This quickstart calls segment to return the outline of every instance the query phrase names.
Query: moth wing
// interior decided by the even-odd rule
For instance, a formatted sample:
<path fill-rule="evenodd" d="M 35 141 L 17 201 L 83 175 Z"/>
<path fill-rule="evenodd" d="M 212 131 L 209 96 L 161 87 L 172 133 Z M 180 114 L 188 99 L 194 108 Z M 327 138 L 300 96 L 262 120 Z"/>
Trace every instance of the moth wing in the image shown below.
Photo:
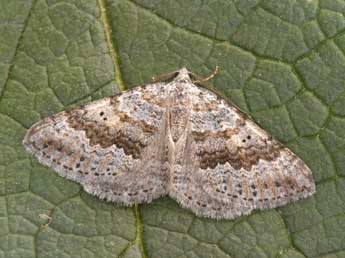
<path fill-rule="evenodd" d="M 311 171 L 303 161 L 288 149 L 271 137 L 262 129 L 233 106 L 210 91 L 197 87 L 193 92 L 191 99 L 192 106 L 187 145 L 184 150 L 184 158 L 178 160 L 174 172 L 170 195 L 174 198 L 183 206 L 189 208 L 198 215 L 215 218 L 233 218 L 250 213 L 256 209 L 274 208 L 312 195 L 315 191 L 315 186 Z"/>
<path fill-rule="evenodd" d="M 164 84 L 154 84 L 135 88 L 122 94 L 92 102 L 84 107 L 67 112 L 62 112 L 42 120 L 31 127 L 24 138 L 23 143 L 27 150 L 37 157 L 41 163 L 51 168 L 60 175 L 81 184 L 87 192 L 110 201 L 122 203 L 128 205 L 135 203 L 149 202 L 162 195 L 166 194 L 166 186 L 168 178 L 167 161 L 164 147 L 166 115 L 164 104 L 164 94 L 155 95 L 160 91 L 164 91 Z"/>

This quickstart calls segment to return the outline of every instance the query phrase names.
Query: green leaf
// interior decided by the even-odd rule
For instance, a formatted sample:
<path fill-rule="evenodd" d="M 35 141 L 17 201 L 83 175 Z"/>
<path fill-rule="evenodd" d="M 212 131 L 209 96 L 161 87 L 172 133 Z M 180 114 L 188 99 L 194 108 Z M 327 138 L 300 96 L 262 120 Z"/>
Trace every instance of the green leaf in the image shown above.
<path fill-rule="evenodd" d="M 106 258 L 111 257 L 186 257 L 214 258 L 227 257 L 292 258 L 313 257 L 326 258 L 345 257 L 345 13 L 345 0 L 214 0 L 210 1 L 108 0 L 0 0 L 0 258 L 17 257 L 39 258 L 60 257 Z M 230 221 L 198 218 L 168 198 L 163 198 L 150 204 L 127 208 L 104 202 L 85 193 L 79 185 L 58 176 L 51 170 L 41 165 L 25 152 L 21 142 L 27 128 L 44 117 L 117 92 L 150 80 L 153 75 L 169 72 L 185 66 L 202 77 L 212 72 L 218 64 L 220 69 L 213 81 L 214 86 L 268 131 L 298 154 L 311 168 L 317 183 L 317 194 L 310 198 L 281 208 L 258 212 Z"/>

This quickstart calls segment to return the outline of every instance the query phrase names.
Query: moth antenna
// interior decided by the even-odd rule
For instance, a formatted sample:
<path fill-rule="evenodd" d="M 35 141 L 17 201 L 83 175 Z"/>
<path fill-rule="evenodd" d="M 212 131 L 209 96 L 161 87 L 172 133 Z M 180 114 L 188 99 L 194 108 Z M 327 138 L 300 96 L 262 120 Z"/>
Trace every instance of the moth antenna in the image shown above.
<path fill-rule="evenodd" d="M 212 79 L 217 74 L 219 70 L 219 66 L 217 64 L 215 68 L 215 70 L 211 73 L 213 74 L 211 74 L 205 78 L 203 78 L 196 80 L 195 80 L 191 82 L 195 84 L 196 83 L 206 82 Z"/>
<path fill-rule="evenodd" d="M 171 72 L 155 76 L 153 76 L 151 77 L 152 81 L 152 83 L 161 82 L 169 81 L 176 77 L 178 74 L 178 70 Z"/>

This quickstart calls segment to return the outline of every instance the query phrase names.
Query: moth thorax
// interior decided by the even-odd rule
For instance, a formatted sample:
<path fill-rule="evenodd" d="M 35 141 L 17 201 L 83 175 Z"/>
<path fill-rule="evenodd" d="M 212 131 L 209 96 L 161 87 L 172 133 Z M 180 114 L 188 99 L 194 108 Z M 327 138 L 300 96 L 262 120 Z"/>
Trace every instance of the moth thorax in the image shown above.
<path fill-rule="evenodd" d="M 189 117 L 189 113 L 186 107 L 186 106 L 176 104 L 171 107 L 169 117 L 170 117 L 169 122 L 171 136 L 173 141 L 176 142 L 180 139 L 184 132 L 186 128 Z"/>

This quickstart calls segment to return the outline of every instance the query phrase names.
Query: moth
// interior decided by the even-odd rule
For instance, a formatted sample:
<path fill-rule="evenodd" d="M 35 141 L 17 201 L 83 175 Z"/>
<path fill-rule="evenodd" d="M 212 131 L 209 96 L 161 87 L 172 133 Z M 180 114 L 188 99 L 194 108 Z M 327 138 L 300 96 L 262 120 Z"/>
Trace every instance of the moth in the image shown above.
<path fill-rule="evenodd" d="M 137 203 L 149 203 L 157 198 L 167 195 L 176 200 L 181 206 L 189 209 L 198 216 L 230 219 L 250 213 L 254 210 L 278 207 L 297 200 L 305 198 L 315 193 L 315 184 L 310 169 L 299 157 L 272 137 L 237 108 L 214 92 L 199 85 L 190 72 L 185 67 L 172 74 L 170 80 L 155 82 L 136 87 L 115 96 L 94 101 L 78 109 L 62 112 L 46 118 L 36 123 L 27 131 L 23 143 L 28 152 L 32 153 L 41 163 L 51 168 L 60 175 L 81 184 L 85 191 L 105 200 L 130 206 Z"/>

